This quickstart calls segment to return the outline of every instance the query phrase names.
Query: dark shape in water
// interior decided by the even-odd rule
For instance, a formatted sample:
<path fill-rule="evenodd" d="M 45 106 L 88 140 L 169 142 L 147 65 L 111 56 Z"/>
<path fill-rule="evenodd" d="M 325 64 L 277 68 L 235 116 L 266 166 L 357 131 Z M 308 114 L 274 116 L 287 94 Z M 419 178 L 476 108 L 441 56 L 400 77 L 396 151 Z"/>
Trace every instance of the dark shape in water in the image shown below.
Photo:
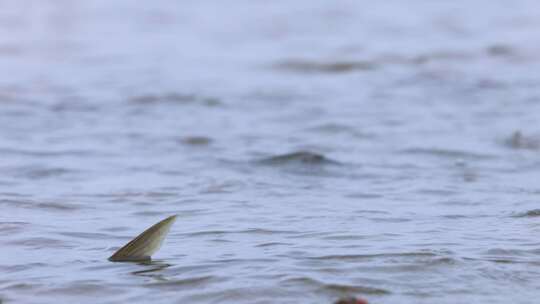
<path fill-rule="evenodd" d="M 156 95 L 151 94 L 134 96 L 135 97 L 130 98 L 130 102 L 137 104 L 142 104 L 147 105 L 165 103 L 185 104 L 192 103 L 198 103 L 202 105 L 209 106 L 216 106 L 220 105 L 220 101 L 218 99 L 211 97 L 204 97 L 193 94 L 169 93 L 164 94 L 160 94 Z"/>
<path fill-rule="evenodd" d="M 260 161 L 263 164 L 277 165 L 282 164 L 305 164 L 314 165 L 335 164 L 339 164 L 338 162 L 333 160 L 329 159 L 323 155 L 307 151 L 299 151 L 275 156 L 266 158 Z"/>
<path fill-rule="evenodd" d="M 535 209 L 525 212 L 514 215 L 514 217 L 540 217 L 540 209 Z"/>
<path fill-rule="evenodd" d="M 346 61 L 324 62 L 319 62 L 304 60 L 291 60 L 287 61 L 281 62 L 275 65 L 277 69 L 285 70 L 294 72 L 307 73 L 341 73 L 357 71 L 370 70 L 375 69 L 377 65 L 373 62 L 367 61 Z"/>
<path fill-rule="evenodd" d="M 446 148 L 424 148 L 421 147 L 417 148 L 409 148 L 400 151 L 407 154 L 414 154 L 430 156 L 442 158 L 448 158 L 462 160 L 468 160 L 466 159 L 475 160 L 484 160 L 495 157 L 493 155 L 487 154 L 478 153 L 464 150 L 454 150 Z"/>
<path fill-rule="evenodd" d="M 334 304 L 368 304 L 367 300 L 365 300 L 361 298 L 352 297 L 348 297 L 346 298 L 341 298 L 337 300 Z"/>
<path fill-rule="evenodd" d="M 130 99 L 130 101 L 135 103 L 142 104 L 148 104 L 164 102 L 177 102 L 182 103 L 196 101 L 196 96 L 189 94 L 169 93 L 167 94 L 157 95 L 153 95 L 149 94 L 136 96 Z"/>
<path fill-rule="evenodd" d="M 176 219 L 176 214 L 163 220 L 152 226 L 139 235 L 114 253 L 108 260 L 115 262 L 125 261 L 138 262 L 151 260 L 151 255 L 157 251 L 160 247 L 171 226 Z"/>
<path fill-rule="evenodd" d="M 207 145 L 211 143 L 212 139 L 202 136 L 190 136 L 181 139 L 181 143 L 188 145 L 197 146 L 203 146 Z"/>
<path fill-rule="evenodd" d="M 509 45 L 500 44 L 496 44 L 491 46 L 486 49 L 487 54 L 491 55 L 492 56 L 506 56 L 513 55 L 515 52 L 513 48 Z"/>
<path fill-rule="evenodd" d="M 509 138 L 505 141 L 506 145 L 512 148 L 517 149 L 526 149 L 535 150 L 540 148 L 540 139 L 523 135 L 521 131 L 518 130 L 513 133 L 510 138 Z"/>
<path fill-rule="evenodd" d="M 472 59 L 473 56 L 469 54 L 461 52 L 445 51 L 441 51 L 439 52 L 432 52 L 414 57 L 410 62 L 417 64 L 424 64 L 436 61 L 464 61 Z"/>

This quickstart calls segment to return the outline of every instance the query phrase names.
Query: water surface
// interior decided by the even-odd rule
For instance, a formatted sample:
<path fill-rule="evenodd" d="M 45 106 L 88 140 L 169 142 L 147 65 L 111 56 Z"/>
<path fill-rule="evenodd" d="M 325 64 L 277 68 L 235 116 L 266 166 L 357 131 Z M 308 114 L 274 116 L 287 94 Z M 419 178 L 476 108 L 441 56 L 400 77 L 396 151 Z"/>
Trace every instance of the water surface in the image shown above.
<path fill-rule="evenodd" d="M 152 1 L 144 4 L 131 1 L 21 1 L 0 2 L 0 208 L 0 272 L 0 299 L 7 303 L 120 303 L 330 303 L 340 296 L 357 295 L 376 303 L 534 303 L 540 292 L 539 142 L 540 84 L 540 8 L 536 1 L 361 1 Z M 179 215 L 163 248 L 150 263 L 112 263 L 106 260 L 114 250 L 155 222 L 173 214 Z"/>

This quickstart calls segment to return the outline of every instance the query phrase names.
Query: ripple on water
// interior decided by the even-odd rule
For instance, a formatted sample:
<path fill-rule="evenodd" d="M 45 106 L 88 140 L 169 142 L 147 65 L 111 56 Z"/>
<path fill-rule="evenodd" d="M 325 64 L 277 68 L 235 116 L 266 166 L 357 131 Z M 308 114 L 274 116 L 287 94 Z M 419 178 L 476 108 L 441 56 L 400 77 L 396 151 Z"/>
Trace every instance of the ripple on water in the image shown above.
<path fill-rule="evenodd" d="M 365 240 L 369 238 L 370 237 L 365 235 L 351 234 L 331 234 L 333 235 L 324 236 L 320 238 L 321 240 L 340 241 L 346 240 L 349 241 L 361 240 Z"/>
<path fill-rule="evenodd" d="M 316 61 L 304 59 L 291 59 L 274 64 L 273 67 L 278 70 L 298 73 L 311 74 L 319 73 L 326 74 L 344 73 L 358 71 L 366 71 L 373 70 L 377 68 L 376 62 L 368 61 Z"/>
<path fill-rule="evenodd" d="M 501 248 L 492 248 L 481 252 L 479 256 L 469 257 L 464 257 L 464 260 L 482 261 L 486 261 L 498 264 L 523 264 L 538 265 L 538 257 L 540 254 L 540 249 L 525 250 L 521 249 Z"/>
<path fill-rule="evenodd" d="M 0 222 L 0 233 L 6 233 L 13 234 L 18 233 L 23 231 L 30 226 L 30 223 L 26 222 Z"/>
<path fill-rule="evenodd" d="M 513 217 L 520 218 L 525 218 L 540 217 L 540 209 L 534 209 L 519 213 L 513 215 Z"/>
<path fill-rule="evenodd" d="M 100 240 L 107 239 L 115 237 L 109 234 L 99 233 L 77 232 L 69 232 L 63 231 L 65 232 L 58 232 L 57 234 L 70 237 L 76 238 L 87 239 Z"/>
<path fill-rule="evenodd" d="M 147 217 L 161 217 L 171 215 L 176 213 L 172 211 L 168 212 L 162 211 L 152 211 L 148 210 L 146 211 L 141 211 L 132 213 L 132 215 L 138 217 L 142 216 Z"/>
<path fill-rule="evenodd" d="M 534 150 L 540 150 L 540 136 L 536 135 L 537 136 L 529 135 L 524 135 L 520 130 L 514 132 L 511 136 L 504 140 L 504 145 L 509 148 L 513 149 Z"/>
<path fill-rule="evenodd" d="M 16 240 L 12 240 L 4 243 L 10 245 L 23 247 L 31 249 L 45 249 L 74 248 L 77 246 L 72 245 L 67 242 L 63 240 L 50 238 L 46 237 L 32 237 L 26 238 Z"/>
<path fill-rule="evenodd" d="M 266 242 L 268 243 L 263 243 L 255 245 L 255 247 L 262 248 L 270 247 L 285 246 L 290 246 L 294 245 L 293 243 L 277 242 Z"/>
<path fill-rule="evenodd" d="M 328 124 L 323 124 L 312 127 L 306 130 L 319 134 L 325 134 L 333 136 L 337 134 L 349 135 L 356 138 L 372 138 L 373 136 L 372 134 L 364 133 L 360 132 L 355 128 L 351 126 L 343 124 L 333 123 L 326 123 Z"/>
<path fill-rule="evenodd" d="M 492 248 L 484 252 L 484 255 L 489 256 L 513 256 L 517 257 L 522 256 L 536 256 L 540 255 L 540 249 L 527 250 L 517 249 L 496 248 Z"/>
<path fill-rule="evenodd" d="M 0 206 L 4 206 L 12 208 L 24 208 L 38 210 L 67 212 L 76 211 L 84 208 L 82 206 L 71 203 L 63 202 L 64 203 L 54 202 L 42 202 L 25 199 L 2 199 L 0 202 Z"/>
<path fill-rule="evenodd" d="M 81 297 L 90 296 L 94 297 L 98 297 L 108 295 L 114 295 L 118 296 L 127 292 L 125 288 L 116 288 L 112 286 L 105 284 L 98 280 L 83 280 L 79 281 L 72 282 L 55 287 L 51 287 L 39 293 L 46 295 L 56 295 L 64 297 L 66 296 Z"/>
<path fill-rule="evenodd" d="M 291 296 L 291 294 L 296 294 L 299 292 L 291 292 L 282 288 L 269 287 L 263 286 L 255 286 L 248 283 L 247 286 L 228 288 L 218 288 L 211 290 L 207 290 L 195 291 L 193 295 L 185 297 L 181 303 L 194 303 L 198 302 L 203 303 L 257 303 L 261 304 L 266 303 L 271 303 L 280 302 L 276 300 L 282 297 Z M 304 298 L 310 296 L 304 294 Z M 296 296 L 301 296 L 300 294 Z"/>
<path fill-rule="evenodd" d="M 375 193 L 367 193 L 359 192 L 356 192 L 352 193 L 346 194 L 343 196 L 347 198 L 362 199 L 377 199 L 382 198 L 385 196 L 383 194 Z"/>
<path fill-rule="evenodd" d="M 308 151 L 299 151 L 268 157 L 258 161 L 260 164 L 277 166 L 292 165 L 317 166 L 326 165 L 336 165 L 340 162 L 328 158 L 324 155 Z"/>
<path fill-rule="evenodd" d="M 49 150 L 45 149 L 35 150 L 31 150 L 19 148 L 18 149 L 12 148 L 7 148 L 3 147 L 5 148 L 0 148 L 0 153 L 10 155 L 30 157 L 51 157 L 49 158 L 66 156 L 75 157 L 80 157 L 103 156 L 109 156 L 106 154 L 100 153 L 95 151 L 85 150 L 61 149 L 63 150 Z"/>
<path fill-rule="evenodd" d="M 134 104 L 145 105 L 156 105 L 165 103 L 170 104 L 196 104 L 210 107 L 221 106 L 222 102 L 217 98 L 213 97 L 209 97 L 199 96 L 195 94 L 184 94 L 173 92 L 169 93 L 159 94 L 152 94 L 140 95 L 129 98 L 129 102 Z"/>
<path fill-rule="evenodd" d="M 403 223 L 412 221 L 414 220 L 410 218 L 396 217 L 373 217 L 375 218 L 370 218 L 371 221 L 381 223 Z"/>
<path fill-rule="evenodd" d="M 48 264 L 42 263 L 26 263 L 22 264 L 4 265 L 0 265 L 0 270 L 4 273 L 14 273 L 24 271 L 30 269 L 37 269 L 48 266 Z"/>
<path fill-rule="evenodd" d="M 212 143 L 212 139 L 208 137 L 204 136 L 188 136 L 180 139 L 179 142 L 185 145 L 197 147 L 207 146 L 211 144 Z"/>
<path fill-rule="evenodd" d="M 2 287 L 0 290 L 18 292 L 28 292 L 32 291 L 37 290 L 44 286 L 44 284 L 32 283 L 14 283 L 12 284 L 8 284 Z M 0 303 L 2 303 L 1 298 L 0 299 Z"/>
<path fill-rule="evenodd" d="M 157 289 L 164 291 L 192 290 L 198 288 L 205 288 L 209 286 L 213 283 L 223 282 L 226 279 L 215 276 L 210 275 L 208 276 L 204 276 L 192 277 L 181 279 L 169 279 L 159 282 L 151 283 L 143 285 L 148 288 Z"/>
<path fill-rule="evenodd" d="M 282 230 L 276 230 L 257 228 L 250 228 L 252 229 L 238 230 L 214 230 L 200 231 L 188 233 L 181 234 L 189 237 L 212 236 L 216 236 L 233 235 L 237 234 L 260 235 L 266 235 L 289 234 L 294 234 L 296 231 Z"/>
<path fill-rule="evenodd" d="M 179 192 L 173 191 L 177 189 L 156 189 L 152 191 L 142 191 L 130 190 L 108 193 L 83 194 L 79 194 L 78 196 L 85 197 L 103 199 L 112 199 L 116 201 L 124 201 L 128 199 L 139 198 L 159 199 L 160 198 L 171 198 L 179 195 Z"/>
<path fill-rule="evenodd" d="M 313 260 L 330 261 L 357 262 L 363 262 L 369 260 L 381 258 L 402 258 L 431 257 L 435 257 L 439 256 L 435 253 L 426 251 L 420 251 L 416 252 L 391 253 L 369 254 L 359 254 L 337 255 L 333 255 L 313 256 L 309 258 Z"/>
<path fill-rule="evenodd" d="M 476 160 L 488 160 L 496 157 L 493 155 L 473 152 L 469 151 L 461 150 L 457 150 L 442 148 L 411 148 L 407 149 L 401 150 L 401 153 L 422 155 L 431 156 L 439 158 L 459 159 Z"/>
<path fill-rule="evenodd" d="M 339 283 L 331 283 L 323 282 L 313 278 L 309 277 L 297 277 L 286 279 L 281 281 L 280 284 L 287 286 L 288 285 L 292 285 L 297 286 L 301 285 L 305 288 L 311 289 L 317 292 L 321 292 L 341 295 L 344 294 L 351 294 L 356 293 L 360 294 L 383 295 L 392 293 L 389 290 L 367 286 L 362 285 Z"/>
<path fill-rule="evenodd" d="M 62 177 L 67 175 L 71 176 L 79 172 L 78 171 L 70 169 L 58 167 L 43 168 L 37 167 L 28 167 L 26 168 L 17 168 L 17 175 L 23 177 L 33 180 L 38 180 L 42 179 L 58 177 Z"/>

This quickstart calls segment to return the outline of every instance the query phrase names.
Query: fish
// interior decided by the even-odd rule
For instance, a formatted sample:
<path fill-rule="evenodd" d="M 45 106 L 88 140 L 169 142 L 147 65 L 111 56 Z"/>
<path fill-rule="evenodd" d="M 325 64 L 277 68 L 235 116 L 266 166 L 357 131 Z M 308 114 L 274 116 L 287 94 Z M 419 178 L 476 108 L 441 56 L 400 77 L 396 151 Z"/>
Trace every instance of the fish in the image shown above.
<path fill-rule="evenodd" d="M 146 230 L 122 247 L 116 251 L 113 255 L 108 258 L 109 261 L 116 262 L 127 262 L 125 261 L 133 262 L 150 261 L 152 256 L 161 246 L 173 223 L 175 222 L 177 215 L 173 215 L 155 224 Z"/>

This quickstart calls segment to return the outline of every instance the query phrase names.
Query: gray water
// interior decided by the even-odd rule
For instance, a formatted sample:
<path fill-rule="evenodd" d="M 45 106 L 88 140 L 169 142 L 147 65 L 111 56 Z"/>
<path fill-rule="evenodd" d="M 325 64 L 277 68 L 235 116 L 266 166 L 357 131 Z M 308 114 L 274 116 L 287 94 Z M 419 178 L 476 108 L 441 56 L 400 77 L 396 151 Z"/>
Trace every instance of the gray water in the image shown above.
<path fill-rule="evenodd" d="M 536 0 L 415 1 L 247 1 L 106 1 L 15 0 L 0 2 L 0 296 L 4 303 L 328 303 L 344 295 L 362 296 L 372 303 L 537 303 L 540 292 L 540 124 L 540 6 Z M 116 249 L 150 225 L 174 213 L 180 216 L 152 263 L 112 263 L 106 260 Z"/>

